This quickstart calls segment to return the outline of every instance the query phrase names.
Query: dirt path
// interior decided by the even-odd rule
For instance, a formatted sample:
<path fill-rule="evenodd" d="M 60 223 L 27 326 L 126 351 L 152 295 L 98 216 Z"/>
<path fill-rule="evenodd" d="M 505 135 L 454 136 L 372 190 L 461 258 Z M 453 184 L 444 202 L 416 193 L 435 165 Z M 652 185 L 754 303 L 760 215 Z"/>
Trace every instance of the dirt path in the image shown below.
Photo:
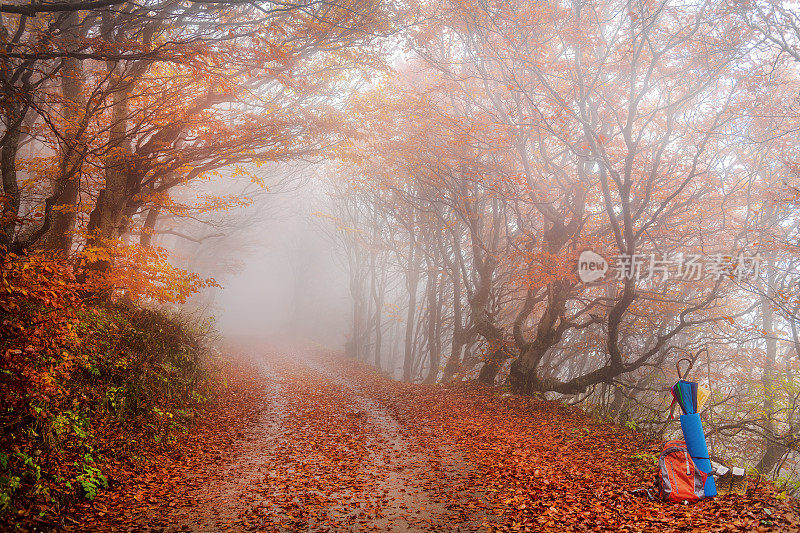
<path fill-rule="evenodd" d="M 373 481 L 373 494 L 362 494 L 363 504 L 375 499 L 375 494 L 380 495 L 376 504 L 381 508 L 375 519 L 365 525 L 380 531 L 456 530 L 465 531 L 480 531 L 489 519 L 484 512 L 476 508 L 466 512 L 461 507 L 462 503 L 481 501 L 485 494 L 468 475 L 472 469 L 453 447 L 440 444 L 420 443 L 418 438 L 410 433 L 408 427 L 401 425 L 379 401 L 371 397 L 369 388 L 344 376 L 334 368 L 306 352 L 299 360 L 350 394 L 356 410 L 355 416 L 364 416 L 368 425 L 368 458 L 363 467 Z"/>
<path fill-rule="evenodd" d="M 186 442 L 132 480 L 116 480 L 116 486 L 86 506 L 73 531 L 187 531 L 344 532 L 611 531 L 800 531 L 800 503 L 782 498 L 769 483 L 756 483 L 745 496 L 729 496 L 687 505 L 648 501 L 637 489 L 651 485 L 654 473 L 653 458 L 660 446 L 639 433 L 615 426 L 562 403 L 501 394 L 497 389 L 465 384 L 443 387 L 398 383 L 357 362 L 318 350 L 253 351 L 249 362 L 232 368 L 247 368 L 245 386 L 231 388 L 229 405 L 218 405 L 209 415 L 218 427 L 198 423 Z"/>
<path fill-rule="evenodd" d="M 452 447 L 427 445 L 394 418 L 387 408 L 331 358 L 317 358 L 310 351 L 266 352 L 252 353 L 252 360 L 266 386 L 256 418 L 252 419 L 231 450 L 220 460 L 200 465 L 172 482 L 180 488 L 167 499 L 157 498 L 127 519 L 131 531 L 183 531 L 204 532 L 227 531 L 486 531 L 487 516 L 481 511 L 483 494 L 470 475 L 470 468 Z"/>
<path fill-rule="evenodd" d="M 167 530 L 185 530 L 209 533 L 222 530 L 234 524 L 245 525 L 240 521 L 241 515 L 259 502 L 258 486 L 270 472 L 272 457 L 267 451 L 276 447 L 287 408 L 283 379 L 270 368 L 265 359 L 255 359 L 255 366 L 267 383 L 265 401 L 258 416 L 249 426 L 240 439 L 231 461 L 220 466 L 210 465 L 214 470 L 205 469 L 187 476 L 186 483 L 187 490 L 184 497 L 187 506 L 170 507 L 160 520 Z M 141 524 L 150 527 L 146 518 Z"/>

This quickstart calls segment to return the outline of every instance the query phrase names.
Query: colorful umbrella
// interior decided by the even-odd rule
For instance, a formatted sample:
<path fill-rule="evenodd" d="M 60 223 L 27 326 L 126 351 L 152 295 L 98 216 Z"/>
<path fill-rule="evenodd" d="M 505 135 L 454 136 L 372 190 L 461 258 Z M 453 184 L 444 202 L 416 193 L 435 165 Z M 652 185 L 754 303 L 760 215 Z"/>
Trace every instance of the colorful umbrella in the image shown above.
<path fill-rule="evenodd" d="M 681 408 L 683 413 L 680 417 L 681 427 L 689 454 L 698 469 L 706 473 L 711 474 L 711 465 L 703 429 L 698 410 L 704 404 L 710 393 L 707 389 L 698 386 L 696 382 L 688 381 L 684 379 L 691 369 L 693 362 L 687 358 L 683 358 L 676 363 L 679 380 L 671 389 L 673 400 L 671 408 L 671 418 L 676 402 Z M 704 487 L 705 496 L 715 496 L 717 493 L 713 476 L 709 474 Z M 688 361 L 688 366 L 685 372 L 681 372 L 680 365 L 682 361 Z M 701 401 L 697 402 L 700 394 Z"/>
<path fill-rule="evenodd" d="M 674 409 L 676 402 L 680 407 L 684 414 L 692 414 L 698 412 L 698 383 L 685 380 L 683 377 L 687 376 L 693 365 L 693 361 L 687 358 L 682 358 L 676 364 L 679 380 L 676 384 L 671 387 L 671 392 L 673 399 L 670 413 L 670 417 L 674 419 Z M 688 365 L 685 371 L 681 373 L 680 364 L 682 361 L 686 361 Z"/>

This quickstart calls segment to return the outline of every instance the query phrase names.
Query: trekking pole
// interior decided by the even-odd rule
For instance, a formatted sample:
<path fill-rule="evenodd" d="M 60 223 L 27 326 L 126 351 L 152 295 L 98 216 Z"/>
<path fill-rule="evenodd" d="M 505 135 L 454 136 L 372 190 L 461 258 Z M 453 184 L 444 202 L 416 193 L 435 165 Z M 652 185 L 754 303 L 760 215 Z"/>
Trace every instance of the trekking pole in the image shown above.
<path fill-rule="evenodd" d="M 709 425 L 713 428 L 713 415 L 712 404 L 710 401 L 710 395 L 712 390 L 711 379 L 711 365 L 710 352 L 707 346 L 703 346 L 696 354 L 696 358 L 700 357 L 701 353 L 705 352 L 707 359 L 707 377 L 709 393 L 708 406 L 707 411 L 708 415 L 708 419 Z M 711 447 L 711 454 L 715 455 L 714 439 L 710 439 Z"/>

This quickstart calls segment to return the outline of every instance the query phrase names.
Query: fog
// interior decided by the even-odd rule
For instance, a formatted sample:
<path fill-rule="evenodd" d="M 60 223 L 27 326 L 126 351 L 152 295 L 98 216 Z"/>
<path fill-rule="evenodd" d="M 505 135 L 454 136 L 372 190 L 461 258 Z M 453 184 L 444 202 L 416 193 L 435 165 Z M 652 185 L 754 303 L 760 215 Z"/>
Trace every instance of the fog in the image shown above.
<path fill-rule="evenodd" d="M 304 209 L 301 195 L 293 195 L 291 210 L 279 214 L 277 218 L 254 230 L 253 238 L 259 243 L 259 249 L 243 259 L 244 265 L 242 271 L 222 280 L 222 287 L 218 290 L 212 310 L 221 332 L 228 336 L 271 337 L 289 335 L 311 340 L 332 347 L 343 347 L 348 324 L 347 320 L 349 305 L 346 283 L 346 276 L 333 248 L 315 225 L 318 221 Z"/>
<path fill-rule="evenodd" d="M 227 338 L 264 340 L 293 338 L 311 341 L 337 349 L 344 348 L 350 307 L 346 271 L 331 235 L 333 230 L 325 214 L 331 210 L 330 198 L 314 167 L 308 165 L 292 166 L 281 165 L 257 170 L 257 177 L 265 183 L 256 187 L 245 180 L 213 181 L 200 188 L 203 194 L 239 194 L 249 205 L 218 214 L 212 219 L 202 216 L 190 222 L 179 221 L 180 234 L 210 234 L 216 236 L 198 243 L 168 235 L 159 242 L 181 250 L 176 255 L 184 257 L 187 266 L 205 277 L 213 277 L 220 286 L 207 289 L 192 299 L 189 304 L 205 315 L 213 317 L 216 330 Z"/>
<path fill-rule="evenodd" d="M 462 428 L 451 435 L 477 445 L 462 458 L 481 457 L 471 426 L 481 424 L 488 443 L 508 437 L 508 447 L 492 448 L 491 461 L 536 448 L 535 432 L 551 433 L 525 415 L 531 406 L 557 428 L 565 403 L 654 441 L 675 437 L 675 406 L 692 417 L 692 458 L 721 460 L 778 478 L 800 493 L 800 2 L 682 1 L 426 2 L 295 2 L 18 0 L 0 4 L 3 55 L 0 59 L 0 332 L 14 341 L 1 346 L 0 404 L 15 403 L 0 418 L 7 435 L 0 444 L 0 522 L 10 497 L 36 502 L 23 511 L 30 518 L 71 507 L 80 487 L 98 489 L 103 458 L 65 463 L 73 452 L 89 458 L 91 429 L 118 427 L 125 416 L 165 444 L 178 419 L 194 420 L 210 369 L 242 355 L 252 364 L 275 358 L 275 386 L 258 393 L 275 409 L 252 409 L 258 425 L 274 414 L 303 434 L 312 419 L 289 407 L 320 405 L 315 431 L 352 449 L 352 464 L 377 456 L 357 441 L 333 436 L 333 405 L 314 389 L 327 382 L 330 399 L 351 388 L 343 427 L 356 433 L 371 425 L 389 435 L 415 414 L 440 409 Z M 303 359 L 314 352 L 352 375 L 352 388 Z M 429 416 L 424 431 L 409 433 L 408 450 L 448 424 Z M 292 526 L 313 515 L 291 495 Z M 302 436 L 282 430 L 262 447 Z M 525 429 L 507 424 L 518 404 Z M 118 449 L 137 464 L 140 453 L 125 444 Z M 552 433 L 554 449 L 576 439 Z M 332 466 L 345 455 L 319 452 Z M 394 472 L 394 451 L 379 467 Z M 463 394 L 468 410 L 447 402 Z M 245 366 L 241 375 L 259 377 L 255 366 Z M 597 425 L 586 418 L 576 436 Z M 519 508 L 522 499 L 494 497 Z M 589 451 L 597 442 L 579 438 Z"/>

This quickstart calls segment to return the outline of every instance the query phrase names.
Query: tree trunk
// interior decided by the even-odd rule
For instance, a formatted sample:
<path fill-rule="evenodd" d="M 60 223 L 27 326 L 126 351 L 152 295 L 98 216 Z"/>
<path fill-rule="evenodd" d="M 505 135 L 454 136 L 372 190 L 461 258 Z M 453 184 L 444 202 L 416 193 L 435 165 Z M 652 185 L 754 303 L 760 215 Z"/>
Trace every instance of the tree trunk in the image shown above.
<path fill-rule="evenodd" d="M 20 129 L 18 127 L 6 133 L 4 138 L 5 142 L 0 151 L 0 172 L 2 172 L 2 180 L 4 201 L 2 208 L 2 218 L 0 222 L 0 254 L 4 255 L 10 247 L 14 237 L 19 213 L 20 197 L 16 167 L 16 159 L 19 147 Z M 20 117 L 9 116 L 8 121 L 12 124 L 21 122 Z"/>
<path fill-rule="evenodd" d="M 479 373 L 478 380 L 481 383 L 487 385 L 494 385 L 499 371 L 505 361 L 511 357 L 512 355 L 507 346 L 501 344 L 500 346 L 495 348 L 485 362 Z"/>
<path fill-rule="evenodd" d="M 770 438 L 764 438 L 764 453 L 755 468 L 764 475 L 770 474 L 787 451 L 785 446 L 770 440 L 775 438 L 776 429 L 773 417 L 775 411 L 774 396 L 777 347 L 776 335 L 774 331 L 774 312 L 773 308 L 775 273 L 773 261 L 768 261 L 767 268 L 767 278 L 763 293 L 760 299 L 760 303 L 762 318 L 762 327 L 765 337 L 765 362 L 761 378 L 763 389 L 763 399 L 764 429 Z"/>
<path fill-rule="evenodd" d="M 149 209 L 143 226 L 140 238 L 140 245 L 146 248 L 151 246 L 152 240 L 155 230 L 157 221 L 160 214 L 160 206 L 154 206 Z"/>
<path fill-rule="evenodd" d="M 407 382 L 411 382 L 414 363 L 414 331 L 419 271 L 419 265 L 417 245 L 412 239 L 409 245 L 409 266 L 406 276 L 407 287 L 409 298 L 406 321 L 403 372 L 403 380 Z"/>
<path fill-rule="evenodd" d="M 534 342 L 515 360 L 511 363 L 509 379 L 512 390 L 516 393 L 521 394 L 532 394 L 540 391 L 541 384 L 539 378 L 538 371 L 539 363 L 546 352 L 548 348 L 542 345 L 538 342 Z"/>
<path fill-rule="evenodd" d="M 362 299 L 363 293 L 363 284 L 357 271 L 350 274 L 350 290 L 353 304 L 352 315 L 353 323 L 352 338 L 350 339 L 351 347 L 349 351 L 349 355 L 360 360 L 362 339 L 363 333 L 362 329 L 363 315 L 363 303 Z"/>
<path fill-rule="evenodd" d="M 757 471 L 764 475 L 768 475 L 772 473 L 780 462 L 788 450 L 784 445 L 774 442 L 767 442 L 765 446 L 763 454 L 761 458 L 755 467 Z"/>
<path fill-rule="evenodd" d="M 93 246 L 104 247 L 108 239 L 114 239 L 118 236 L 127 204 L 133 195 L 138 184 L 137 175 L 126 136 L 128 108 L 129 103 L 126 91 L 120 90 L 114 93 L 112 125 L 110 133 L 110 156 L 105 163 L 105 186 L 99 193 L 95 207 L 91 213 L 87 229 L 88 235 L 88 243 Z"/>
<path fill-rule="evenodd" d="M 80 188 L 80 174 L 86 149 L 81 144 L 86 125 L 86 101 L 83 94 L 84 74 L 82 60 L 69 57 L 63 60 L 63 68 L 61 77 L 62 93 L 64 100 L 63 111 L 67 124 L 61 144 L 61 153 L 59 167 L 59 174 L 55 188 L 61 192 L 56 199 L 49 230 L 44 244 L 47 249 L 65 254 L 70 251 L 73 239 Z M 69 25 L 78 24 L 79 20 L 77 11 L 69 14 Z"/>
<path fill-rule="evenodd" d="M 429 265 L 429 270 L 427 286 L 428 322 L 428 336 L 429 368 L 428 373 L 423 382 L 427 384 L 435 383 L 438 377 L 440 362 L 440 344 L 438 336 L 438 328 L 439 318 L 441 314 L 440 304 L 438 298 L 438 272 L 435 272 L 435 265 Z"/>
<path fill-rule="evenodd" d="M 381 269 L 381 282 L 376 286 L 376 290 L 373 294 L 373 298 L 375 299 L 375 334 L 374 357 L 374 364 L 376 368 L 381 369 L 382 330 L 382 312 L 385 293 L 385 283 L 386 273 L 385 269 Z"/>
<path fill-rule="evenodd" d="M 546 287 L 546 306 L 538 322 L 534 339 L 529 345 L 523 337 L 522 326 L 532 312 L 535 301 L 535 293 L 528 291 L 525 302 L 517 316 L 514 327 L 514 339 L 521 354 L 511 365 L 509 379 L 512 388 L 516 393 L 530 394 L 540 391 L 541 383 L 539 373 L 540 362 L 547 352 L 560 341 L 566 330 L 563 326 L 566 312 L 566 305 L 570 295 L 571 285 L 567 279 L 553 280 Z M 562 250 L 570 235 L 577 231 L 573 222 L 567 227 L 562 220 L 552 221 L 542 237 L 541 251 L 550 256 L 558 255 Z"/>
<path fill-rule="evenodd" d="M 461 281 L 460 270 L 455 262 L 451 266 L 451 272 L 453 291 L 453 329 L 451 349 L 450 354 L 444 368 L 441 382 L 446 383 L 452 381 L 460 368 L 461 360 L 461 354 L 464 344 L 464 335 L 462 323 L 461 292 Z"/>

